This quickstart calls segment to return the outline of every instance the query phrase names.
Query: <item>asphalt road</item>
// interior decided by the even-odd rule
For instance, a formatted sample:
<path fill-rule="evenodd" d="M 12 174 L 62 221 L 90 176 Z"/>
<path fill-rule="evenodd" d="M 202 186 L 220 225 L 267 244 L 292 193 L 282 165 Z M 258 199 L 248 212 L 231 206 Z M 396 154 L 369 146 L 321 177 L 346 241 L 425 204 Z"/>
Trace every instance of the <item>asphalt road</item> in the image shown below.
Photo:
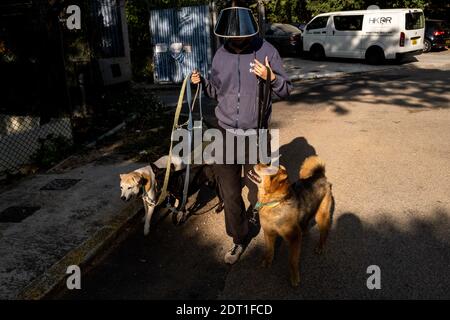
<path fill-rule="evenodd" d="M 232 242 L 225 236 L 223 214 L 208 213 L 193 217 L 182 227 L 174 227 L 169 218 L 154 224 L 149 237 L 144 239 L 141 225 L 100 265 L 82 279 L 82 289 L 66 293 L 64 299 L 258 299 L 262 298 L 283 299 L 373 299 L 450 298 L 450 109 L 450 53 L 435 53 L 438 62 L 424 66 L 406 66 L 400 70 L 363 74 L 341 79 L 303 82 L 297 83 L 290 100 L 275 103 L 272 127 L 280 129 L 281 163 L 287 167 L 291 177 L 295 177 L 300 164 L 307 155 L 317 154 L 327 163 L 327 175 L 332 183 L 336 203 L 332 229 L 325 253 L 320 257 L 313 252 L 319 234 L 314 227 L 303 241 L 300 266 L 302 283 L 294 290 L 289 285 L 286 246 L 280 244 L 272 269 L 262 269 L 260 265 L 263 249 L 263 238 L 261 233 L 252 242 L 239 263 L 231 267 L 224 265 L 221 259 Z M 372 264 L 381 268 L 381 290 L 369 290 L 366 285 L 367 269 Z"/>

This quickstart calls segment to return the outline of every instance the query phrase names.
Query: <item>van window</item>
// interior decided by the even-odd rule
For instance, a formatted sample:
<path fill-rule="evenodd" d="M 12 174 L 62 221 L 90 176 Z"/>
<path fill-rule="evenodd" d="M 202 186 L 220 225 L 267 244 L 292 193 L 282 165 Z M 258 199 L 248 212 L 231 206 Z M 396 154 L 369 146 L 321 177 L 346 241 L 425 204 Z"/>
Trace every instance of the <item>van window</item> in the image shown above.
<path fill-rule="evenodd" d="M 412 13 L 406 13 L 405 20 L 405 29 L 408 30 L 413 30 L 420 29 L 424 28 L 424 16 L 422 12 L 416 12 Z"/>
<path fill-rule="evenodd" d="M 363 19 L 364 15 L 347 15 L 343 16 L 335 16 L 333 17 L 335 28 L 336 30 L 343 31 L 349 31 L 362 30 Z"/>
<path fill-rule="evenodd" d="M 329 16 L 322 16 L 322 17 L 318 17 L 314 19 L 308 24 L 306 29 L 308 30 L 317 29 L 326 28 Z"/>

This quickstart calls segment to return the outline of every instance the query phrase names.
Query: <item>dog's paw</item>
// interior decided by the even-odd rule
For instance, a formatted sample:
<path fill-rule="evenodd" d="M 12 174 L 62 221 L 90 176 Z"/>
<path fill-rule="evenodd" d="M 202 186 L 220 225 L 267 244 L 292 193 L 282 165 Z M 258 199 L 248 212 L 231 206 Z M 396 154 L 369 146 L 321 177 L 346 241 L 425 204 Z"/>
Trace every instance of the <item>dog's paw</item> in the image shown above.
<path fill-rule="evenodd" d="M 300 283 L 300 277 L 299 273 L 293 273 L 295 274 L 291 274 L 290 280 L 292 287 L 298 287 Z"/>
<path fill-rule="evenodd" d="M 189 213 L 186 211 L 178 211 L 173 214 L 172 219 L 173 224 L 178 226 L 182 224 L 187 220 Z"/>

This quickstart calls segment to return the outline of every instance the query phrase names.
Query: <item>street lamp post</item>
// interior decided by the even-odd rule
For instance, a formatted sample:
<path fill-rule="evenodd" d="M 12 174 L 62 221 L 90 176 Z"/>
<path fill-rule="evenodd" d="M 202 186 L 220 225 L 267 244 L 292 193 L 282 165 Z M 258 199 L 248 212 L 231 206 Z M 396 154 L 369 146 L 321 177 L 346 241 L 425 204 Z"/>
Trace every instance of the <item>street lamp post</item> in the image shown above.
<path fill-rule="evenodd" d="M 265 17 L 265 4 L 263 0 L 258 0 L 257 6 L 258 16 L 259 33 L 261 37 L 264 37 L 265 35 L 266 18 Z"/>

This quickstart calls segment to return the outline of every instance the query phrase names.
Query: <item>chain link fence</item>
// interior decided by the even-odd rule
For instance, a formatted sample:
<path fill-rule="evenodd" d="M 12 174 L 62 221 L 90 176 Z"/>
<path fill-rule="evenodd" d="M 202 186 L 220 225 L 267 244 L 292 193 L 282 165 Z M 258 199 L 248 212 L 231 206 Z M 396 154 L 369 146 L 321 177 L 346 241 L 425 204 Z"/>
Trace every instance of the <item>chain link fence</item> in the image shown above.
<path fill-rule="evenodd" d="M 22 116 L 0 115 L 0 175 L 9 172 L 17 172 L 22 166 L 34 161 L 46 141 L 53 139 L 58 139 L 63 143 L 71 144 L 72 140 L 72 128 L 70 118 L 54 118 L 45 123 L 41 123 L 41 118 L 36 116 Z"/>

